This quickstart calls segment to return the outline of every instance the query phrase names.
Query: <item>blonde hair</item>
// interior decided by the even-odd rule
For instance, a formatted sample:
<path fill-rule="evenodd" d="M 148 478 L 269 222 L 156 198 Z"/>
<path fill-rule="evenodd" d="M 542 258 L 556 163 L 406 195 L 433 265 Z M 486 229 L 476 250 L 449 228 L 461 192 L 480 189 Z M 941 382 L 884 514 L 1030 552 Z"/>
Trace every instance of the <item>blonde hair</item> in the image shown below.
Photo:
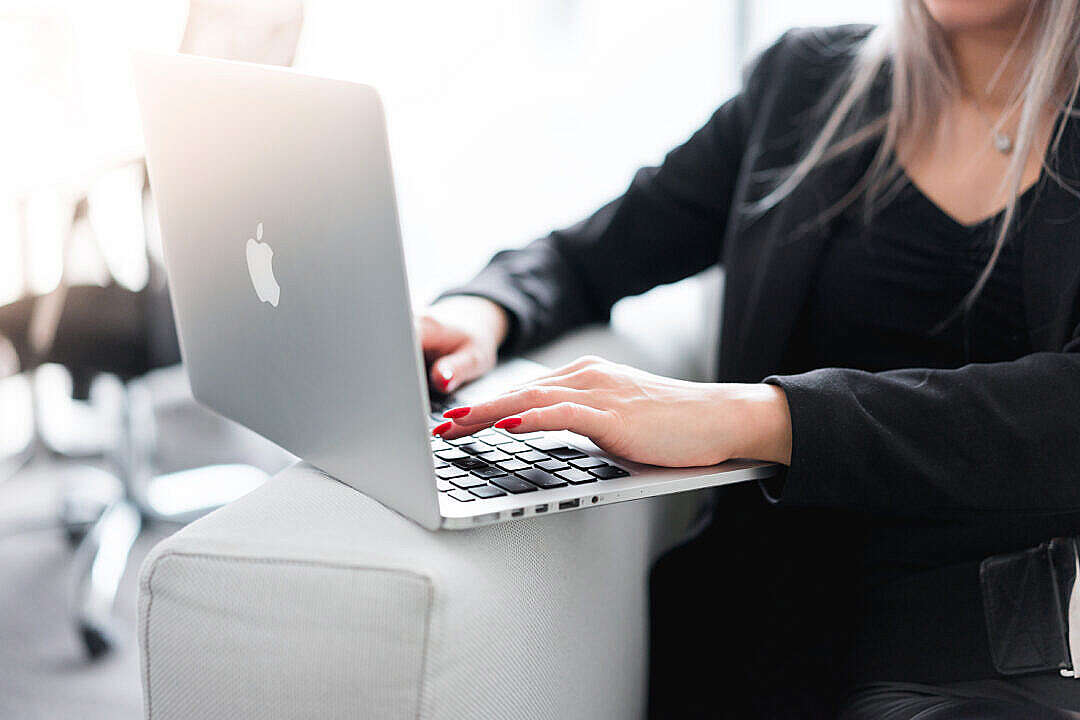
<path fill-rule="evenodd" d="M 761 210 L 767 210 L 789 195 L 814 168 L 872 140 L 881 140 L 867 171 L 843 197 L 818 220 L 833 218 L 861 196 L 866 200 L 867 213 L 888 202 L 903 185 L 905 176 L 895 154 L 900 137 L 914 137 L 934 127 L 947 101 L 962 94 L 961 84 L 942 29 L 930 16 L 922 0 L 897 0 L 892 21 L 874 28 L 858 48 L 850 72 L 845 75 L 821 131 L 801 159 L 784 174 L 781 182 L 755 204 Z M 969 310 L 990 277 L 1014 222 L 1026 160 L 1032 151 L 1045 108 L 1055 104 L 1070 114 L 1080 86 L 1080 0 L 1032 0 L 1016 42 L 993 78 L 995 83 L 1023 36 L 1030 32 L 1032 53 L 1011 93 L 1007 108 L 993 130 L 1019 109 L 1019 123 L 1003 185 L 1009 198 L 1001 216 L 994 247 L 985 266 L 957 312 Z M 862 121 L 863 125 L 845 133 L 857 116 L 886 65 L 891 64 L 889 109 L 881 116 Z M 1065 125 L 1062 121 L 1050 143 L 1050 155 L 1056 154 Z M 1068 188 L 1052 167 L 1043 165 L 1047 176 Z M 944 324 L 956 318 L 955 312 Z"/>

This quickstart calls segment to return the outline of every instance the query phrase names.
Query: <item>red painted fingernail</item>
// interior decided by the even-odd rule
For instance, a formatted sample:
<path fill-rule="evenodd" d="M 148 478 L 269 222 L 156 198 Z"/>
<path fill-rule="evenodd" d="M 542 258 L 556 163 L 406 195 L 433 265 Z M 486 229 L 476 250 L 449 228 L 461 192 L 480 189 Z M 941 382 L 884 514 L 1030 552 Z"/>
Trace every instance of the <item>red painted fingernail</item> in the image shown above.
<path fill-rule="evenodd" d="M 512 429 L 522 424 L 522 418 L 518 417 L 509 417 L 498 421 L 494 425 L 495 428 L 504 429 Z"/>
<path fill-rule="evenodd" d="M 432 435 L 438 436 L 443 434 L 449 430 L 453 424 L 452 422 L 446 422 L 439 425 L 432 430 Z"/>
<path fill-rule="evenodd" d="M 446 411 L 443 415 L 444 418 L 455 419 L 459 419 L 467 415 L 471 410 L 470 406 L 456 408 Z"/>

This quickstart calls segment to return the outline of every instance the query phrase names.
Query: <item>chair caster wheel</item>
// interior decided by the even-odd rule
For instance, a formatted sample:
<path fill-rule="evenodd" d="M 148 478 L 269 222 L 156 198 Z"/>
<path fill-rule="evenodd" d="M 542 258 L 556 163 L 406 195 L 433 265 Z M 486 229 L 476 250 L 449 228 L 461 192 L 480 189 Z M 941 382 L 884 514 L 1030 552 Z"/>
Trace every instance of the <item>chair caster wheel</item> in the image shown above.
<path fill-rule="evenodd" d="M 87 531 L 85 526 L 69 526 L 64 529 L 65 538 L 69 547 L 73 549 L 79 546 L 86 536 Z"/>
<path fill-rule="evenodd" d="M 104 656 L 113 650 L 116 644 L 111 632 L 101 628 L 98 628 L 83 624 L 79 626 L 79 631 L 87 657 L 91 660 L 96 660 Z"/>

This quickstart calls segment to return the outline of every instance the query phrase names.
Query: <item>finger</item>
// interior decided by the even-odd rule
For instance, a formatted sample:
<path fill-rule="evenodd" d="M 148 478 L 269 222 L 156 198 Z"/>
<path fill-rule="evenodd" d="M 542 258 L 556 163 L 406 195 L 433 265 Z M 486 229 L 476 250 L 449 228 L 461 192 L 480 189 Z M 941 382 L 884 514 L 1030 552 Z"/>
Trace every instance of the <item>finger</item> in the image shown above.
<path fill-rule="evenodd" d="M 452 392 L 463 384 L 478 377 L 488 370 L 494 363 L 494 357 L 485 353 L 472 342 L 465 344 L 462 348 L 440 358 L 433 363 L 430 373 L 433 382 L 445 392 Z"/>
<path fill-rule="evenodd" d="M 444 413 L 446 417 L 454 419 L 455 423 L 470 428 L 470 432 L 474 432 L 473 426 L 490 424 L 502 418 L 518 414 L 530 409 L 552 405 L 562 402 L 578 402 L 586 405 L 586 391 L 552 386 L 530 386 L 466 408 L 456 408 Z"/>
<path fill-rule="evenodd" d="M 454 421 L 448 421 L 436 427 L 433 433 L 445 440 L 453 440 L 470 435 L 485 429 L 491 427 L 493 423 L 470 425 L 462 425 Z"/>
<path fill-rule="evenodd" d="M 501 420 L 495 425 L 507 430 L 510 434 L 541 431 L 552 431 L 567 430 L 588 437 L 599 444 L 604 443 L 614 430 L 615 418 L 614 413 L 573 402 L 562 402 L 545 407 L 535 408 Z"/>
<path fill-rule="evenodd" d="M 422 349 L 426 355 L 432 354 L 439 355 L 454 351 L 461 344 L 463 339 L 461 333 L 452 330 L 440 322 L 430 317 L 422 316 L 417 321 L 418 333 Z"/>

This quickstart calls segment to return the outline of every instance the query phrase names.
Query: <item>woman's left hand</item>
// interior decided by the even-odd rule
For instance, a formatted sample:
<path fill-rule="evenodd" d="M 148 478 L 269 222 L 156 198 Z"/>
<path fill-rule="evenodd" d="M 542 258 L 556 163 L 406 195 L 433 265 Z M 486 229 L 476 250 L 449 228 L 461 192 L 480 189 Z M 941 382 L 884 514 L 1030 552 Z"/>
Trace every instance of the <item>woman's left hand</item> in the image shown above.
<path fill-rule="evenodd" d="M 568 430 L 588 437 L 604 451 L 636 462 L 675 467 L 706 466 L 736 457 L 790 463 L 791 427 L 786 397 L 781 388 L 764 384 L 695 383 L 663 377 L 594 357 L 584 357 L 494 399 L 469 407 L 455 408 L 444 414 L 450 421 L 434 429 L 445 439 L 459 438 L 493 425 L 514 433 Z"/>

